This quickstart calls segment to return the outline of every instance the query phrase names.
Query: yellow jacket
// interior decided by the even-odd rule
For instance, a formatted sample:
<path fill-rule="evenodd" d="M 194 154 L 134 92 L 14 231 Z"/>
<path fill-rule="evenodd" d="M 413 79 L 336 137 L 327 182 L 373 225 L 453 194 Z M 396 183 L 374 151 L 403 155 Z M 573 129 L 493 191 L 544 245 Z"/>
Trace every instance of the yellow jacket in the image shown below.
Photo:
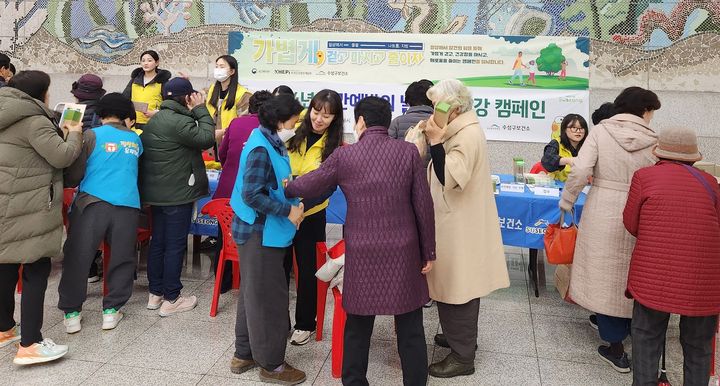
<path fill-rule="evenodd" d="M 144 71 L 140 68 L 136 68 L 131 75 L 131 79 L 123 93 L 125 97 L 129 98 L 133 102 L 143 103 L 148 104 L 147 111 L 159 110 L 160 105 L 162 102 L 162 87 L 171 77 L 171 73 L 166 70 L 158 69 L 156 77 L 151 82 L 146 85 L 143 84 Z M 142 111 L 136 111 L 136 123 L 142 125 L 147 123 L 149 119 Z"/>
<path fill-rule="evenodd" d="M 249 90 L 238 84 L 237 86 L 235 98 L 235 108 L 228 110 L 224 107 L 226 107 L 227 98 L 222 101 L 220 116 L 221 122 L 221 126 L 224 130 L 229 126 L 231 121 L 240 115 L 245 115 L 248 111 L 249 99 L 251 95 Z M 208 92 L 206 99 L 206 106 L 209 111 L 211 116 L 215 119 L 217 108 L 210 103 L 210 102 L 214 89 L 216 83 L 213 83 Z"/>
<path fill-rule="evenodd" d="M 570 174 L 571 169 L 571 165 L 565 165 L 565 167 L 549 174 L 557 181 L 565 182 Z M 573 156 L 571 152 L 561 143 L 560 139 L 555 139 L 559 145 L 559 156 L 562 158 L 572 158 Z"/>
<path fill-rule="evenodd" d="M 307 139 L 302 142 L 298 150 L 294 151 L 289 151 L 290 162 L 293 176 L 301 176 L 315 170 L 320 166 L 322 159 L 322 152 L 327 139 L 327 132 L 325 132 L 319 140 L 308 149 L 306 149 Z M 319 212 L 324 209 L 329 205 L 329 200 L 327 200 L 322 203 L 312 208 L 306 208 L 305 215 L 309 216 Z"/>

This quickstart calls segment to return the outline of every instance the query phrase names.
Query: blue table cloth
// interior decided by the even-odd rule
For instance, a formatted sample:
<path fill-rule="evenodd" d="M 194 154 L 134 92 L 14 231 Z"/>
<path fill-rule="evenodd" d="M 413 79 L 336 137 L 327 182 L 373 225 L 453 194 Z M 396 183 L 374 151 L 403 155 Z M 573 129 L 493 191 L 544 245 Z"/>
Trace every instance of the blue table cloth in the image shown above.
<path fill-rule="evenodd" d="M 559 222 L 560 212 L 558 205 L 559 197 L 537 196 L 526 187 L 524 193 L 517 193 L 501 192 L 495 196 L 500 222 L 502 238 L 504 245 L 538 249 L 543 249 L 543 235 L 548 224 Z M 328 223 L 344 224 L 346 213 L 346 201 L 339 188 L 332 197 L 327 212 Z M 575 207 L 576 213 L 576 221 L 579 221 L 586 197 L 584 193 L 579 197 Z M 510 175 L 500 175 L 502 182 L 512 182 L 514 178 Z"/>

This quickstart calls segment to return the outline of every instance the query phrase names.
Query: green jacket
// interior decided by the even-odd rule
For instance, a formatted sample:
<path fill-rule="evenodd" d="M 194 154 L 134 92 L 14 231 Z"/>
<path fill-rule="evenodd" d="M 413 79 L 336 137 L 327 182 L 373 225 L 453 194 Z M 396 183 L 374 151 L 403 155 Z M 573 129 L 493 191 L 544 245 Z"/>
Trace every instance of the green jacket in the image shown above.
<path fill-rule="evenodd" d="M 203 150 L 212 147 L 215 142 L 214 122 L 205 105 L 197 106 L 191 111 L 184 106 L 172 100 L 165 100 L 160 106 L 160 111 L 154 115 L 143 129 L 141 136 L 144 151 L 140 161 L 139 182 L 141 199 L 144 204 L 163 206 L 172 206 L 190 203 L 209 195 L 208 182 L 202 154 Z"/>
<path fill-rule="evenodd" d="M 63 140 L 61 133 L 52 120 L 54 114 L 41 102 L 14 88 L 4 86 L 0 91 L 0 264 L 32 263 L 43 257 L 54 257 L 60 254 L 63 231 L 62 224 L 63 182 L 62 169 L 72 164 L 82 149 L 82 133 L 69 133 L 67 141 Z"/>

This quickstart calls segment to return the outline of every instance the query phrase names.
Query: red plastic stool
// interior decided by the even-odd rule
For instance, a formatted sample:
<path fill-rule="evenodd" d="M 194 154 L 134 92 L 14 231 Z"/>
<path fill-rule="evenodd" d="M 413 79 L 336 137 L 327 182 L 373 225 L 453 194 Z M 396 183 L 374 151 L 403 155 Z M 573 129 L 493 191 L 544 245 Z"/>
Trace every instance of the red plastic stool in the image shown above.
<path fill-rule="evenodd" d="M 17 292 L 18 294 L 22 294 L 22 278 L 23 266 L 21 265 L 20 264 L 19 273 L 17 284 Z"/>
<path fill-rule="evenodd" d="M 216 316 L 220 292 L 220 289 L 226 261 L 232 261 L 233 273 L 233 288 L 239 288 L 240 281 L 239 262 L 239 255 L 236 244 L 232 236 L 231 227 L 233 213 L 229 199 L 214 199 L 205 204 L 201 211 L 204 214 L 212 216 L 217 218 L 220 229 L 223 235 L 223 246 L 220 255 L 217 268 L 210 313 L 211 318 Z"/>

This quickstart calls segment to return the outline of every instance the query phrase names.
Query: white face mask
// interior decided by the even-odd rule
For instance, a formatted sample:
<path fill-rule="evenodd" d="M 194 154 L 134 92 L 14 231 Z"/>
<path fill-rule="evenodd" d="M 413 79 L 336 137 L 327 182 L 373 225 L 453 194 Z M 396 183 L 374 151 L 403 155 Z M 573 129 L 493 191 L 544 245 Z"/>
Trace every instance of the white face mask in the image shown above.
<path fill-rule="evenodd" d="M 228 70 L 223 68 L 215 68 L 214 71 L 214 79 L 215 79 L 220 82 L 223 82 L 229 78 Z"/>
<path fill-rule="evenodd" d="M 278 135 L 283 142 L 287 142 L 290 139 L 295 136 L 295 129 L 282 129 L 278 131 Z"/>
<path fill-rule="evenodd" d="M 355 142 L 353 143 L 355 143 L 359 142 L 360 136 L 360 135 L 358 132 L 358 125 L 357 122 L 353 128 L 353 132 L 352 132 Z"/>

